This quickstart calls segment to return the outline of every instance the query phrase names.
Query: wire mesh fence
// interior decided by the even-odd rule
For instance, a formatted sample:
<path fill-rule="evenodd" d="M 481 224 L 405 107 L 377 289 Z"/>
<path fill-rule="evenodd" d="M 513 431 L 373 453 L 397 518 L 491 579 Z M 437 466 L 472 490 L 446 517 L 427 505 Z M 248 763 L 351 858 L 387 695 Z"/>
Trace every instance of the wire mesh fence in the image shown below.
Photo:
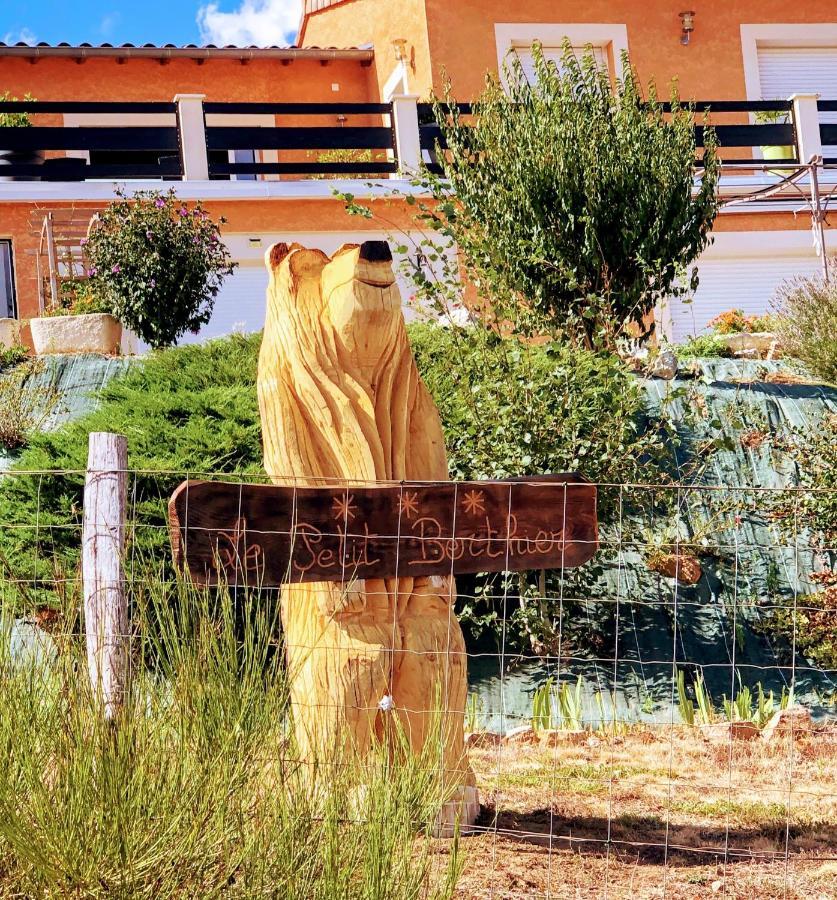
<path fill-rule="evenodd" d="M 287 660 L 290 702 L 281 742 L 251 749 L 251 766 L 299 760 L 287 737 L 306 714 L 332 743 L 343 728 L 370 741 L 399 728 L 414 749 L 438 726 L 437 751 L 423 761 L 454 788 L 470 780 L 481 796 L 480 816 L 467 826 L 460 897 L 711 896 L 832 896 L 837 849 L 837 791 L 832 766 L 837 743 L 835 547 L 824 545 L 811 528 L 815 511 L 835 499 L 829 490 L 670 484 L 598 484 L 598 549 L 583 566 L 414 578 L 397 553 L 392 577 L 363 581 L 347 570 L 332 583 L 336 607 L 318 611 L 327 627 L 288 627 L 293 604 L 304 619 L 317 592 L 226 581 L 205 614 L 219 617 L 228 605 L 242 649 L 248 644 L 239 623 L 255 608 L 276 610 L 272 639 L 278 657 Z M 18 499 L 0 525 L 0 586 L 12 666 L 42 666 L 84 641 L 80 565 L 85 471 L 13 471 L 3 474 L 5 493 Z M 129 470 L 127 474 L 126 548 L 123 561 L 134 669 L 153 664 L 154 653 L 139 652 L 156 620 L 138 610 L 150 586 L 174 606 L 184 579 L 172 560 L 167 501 L 181 480 L 206 479 L 238 485 L 268 483 L 265 476 Z M 402 548 L 406 539 L 453 547 L 484 511 L 456 497 L 460 531 L 429 535 L 411 528 L 422 512 L 401 502 L 396 532 L 378 536 Z M 334 529 L 319 540 L 369 539 L 346 497 L 363 488 L 394 485 L 322 480 L 335 498 Z M 488 548 L 508 555 L 519 538 L 510 516 L 489 526 Z M 560 523 L 567 486 L 557 483 L 549 509 Z M 465 746 L 461 762 L 451 763 L 450 735 Z M 272 530 L 269 517 L 249 535 L 256 543 Z M 467 666 L 467 699 L 455 682 Z M 565 522 L 545 542 L 565 541 Z M 441 843 L 432 853 L 439 867 L 446 851 Z"/>

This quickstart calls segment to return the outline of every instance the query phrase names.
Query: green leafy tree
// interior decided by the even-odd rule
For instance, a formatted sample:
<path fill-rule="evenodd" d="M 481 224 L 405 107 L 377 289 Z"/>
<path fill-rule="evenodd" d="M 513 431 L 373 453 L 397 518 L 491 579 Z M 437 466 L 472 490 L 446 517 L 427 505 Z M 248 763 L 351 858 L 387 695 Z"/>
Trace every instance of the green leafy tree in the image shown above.
<path fill-rule="evenodd" d="M 172 345 L 187 331 L 195 333 L 210 320 L 215 299 L 226 276 L 233 272 L 235 264 L 221 239 L 219 227 L 225 221 L 214 222 L 199 202 L 188 207 L 171 189 L 166 194 L 156 191 L 138 191 L 130 198 L 122 193 L 95 219 L 85 246 L 93 287 L 119 319 L 155 349 Z"/>
<path fill-rule="evenodd" d="M 714 132 L 705 125 L 702 176 L 695 190 L 695 135 L 693 110 L 681 105 L 673 86 L 670 108 L 658 101 L 653 83 L 645 96 L 627 56 L 622 59 L 623 76 L 614 83 L 589 50 L 580 60 L 566 43 L 561 68 L 546 60 L 538 44 L 534 49 L 536 80 L 530 85 L 516 56 L 504 68 L 504 84 L 490 76 L 470 118 L 457 109 L 449 82 L 433 106 L 446 150 L 437 151 L 444 176 L 426 178 L 436 203 L 423 207 L 424 221 L 456 243 L 467 275 L 494 310 L 522 330 L 561 333 L 582 339 L 589 345 L 601 339 L 611 343 L 627 325 L 641 323 L 661 298 L 683 296 L 697 286 L 697 273 L 687 269 L 705 247 L 718 209 L 717 186 L 720 168 Z"/>

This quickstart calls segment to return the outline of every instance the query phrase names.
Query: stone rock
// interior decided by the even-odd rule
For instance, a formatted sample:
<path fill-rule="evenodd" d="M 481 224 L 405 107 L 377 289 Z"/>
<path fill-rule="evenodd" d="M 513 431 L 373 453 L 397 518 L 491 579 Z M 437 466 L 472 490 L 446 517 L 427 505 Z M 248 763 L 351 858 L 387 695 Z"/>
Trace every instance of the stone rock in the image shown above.
<path fill-rule="evenodd" d="M 653 377 L 669 380 L 673 379 L 676 375 L 678 370 L 678 360 L 676 354 L 671 350 L 664 350 L 657 356 L 652 365 L 649 373 Z"/>
<path fill-rule="evenodd" d="M 549 748 L 554 748 L 560 746 L 584 745 L 588 737 L 588 732 L 584 730 L 576 730 L 548 729 L 540 732 L 539 737 L 541 744 Z"/>
<path fill-rule="evenodd" d="M 749 741 L 758 737 L 760 732 L 758 727 L 755 723 L 747 721 L 736 721 L 715 723 L 700 726 L 702 736 L 711 743 L 726 744 L 732 741 Z"/>
<path fill-rule="evenodd" d="M 812 730 L 812 718 L 809 710 L 802 705 L 796 704 L 776 712 L 765 727 L 762 733 L 763 739 L 768 742 L 781 735 L 796 735 L 808 733 Z"/>
<path fill-rule="evenodd" d="M 648 564 L 650 569 L 670 578 L 676 578 L 681 584 L 694 585 L 700 580 L 703 571 L 697 558 L 683 554 L 662 554 L 652 559 Z"/>
<path fill-rule="evenodd" d="M 531 726 L 522 726 L 509 730 L 505 735 L 503 740 L 505 744 L 521 745 L 538 743 L 538 736 Z"/>
<path fill-rule="evenodd" d="M 477 749 L 496 747 L 502 742 L 502 735 L 495 732 L 485 731 L 478 731 L 465 734 L 465 747 Z"/>
<path fill-rule="evenodd" d="M 9 318 L 0 318 L 0 347 L 4 347 L 9 348 L 20 344 L 20 324 L 17 319 Z"/>
<path fill-rule="evenodd" d="M 775 358 L 779 350 L 779 345 L 775 334 L 771 332 L 744 332 L 722 335 L 719 337 L 735 355 L 745 358 Z"/>
<path fill-rule="evenodd" d="M 117 355 L 120 351 L 122 336 L 122 327 L 120 321 L 108 314 L 96 313 L 74 316 L 56 316 L 37 318 L 30 320 L 31 335 L 36 355 L 53 354 L 70 354 L 91 353 L 105 355 Z"/>

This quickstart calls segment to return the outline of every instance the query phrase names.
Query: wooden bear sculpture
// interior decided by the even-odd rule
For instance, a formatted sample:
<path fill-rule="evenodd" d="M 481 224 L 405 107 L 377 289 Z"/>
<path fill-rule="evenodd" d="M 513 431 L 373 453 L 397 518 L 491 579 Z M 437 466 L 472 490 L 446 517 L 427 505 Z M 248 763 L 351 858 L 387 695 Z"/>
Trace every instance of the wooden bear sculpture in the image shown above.
<path fill-rule="evenodd" d="M 384 241 L 343 246 L 331 259 L 320 251 L 277 243 L 265 256 L 270 273 L 265 330 L 259 362 L 258 385 L 266 470 L 274 482 L 334 486 L 336 495 L 347 499 L 338 515 L 351 520 L 349 485 L 404 480 L 446 480 L 446 456 L 439 414 L 417 371 L 408 340 L 388 246 Z M 452 577 L 400 577 L 340 583 L 289 584 L 282 588 L 282 613 L 291 682 L 291 697 L 297 741 L 302 752 L 328 753 L 349 745 L 363 753 L 374 737 L 386 734 L 386 716 L 397 717 L 417 753 L 434 730 L 447 785 L 454 798 L 441 813 L 443 826 L 458 816 L 462 825 L 472 824 L 478 810 L 477 794 L 462 742 L 466 690 L 466 657 L 462 632 L 452 610 L 455 588 Z"/>

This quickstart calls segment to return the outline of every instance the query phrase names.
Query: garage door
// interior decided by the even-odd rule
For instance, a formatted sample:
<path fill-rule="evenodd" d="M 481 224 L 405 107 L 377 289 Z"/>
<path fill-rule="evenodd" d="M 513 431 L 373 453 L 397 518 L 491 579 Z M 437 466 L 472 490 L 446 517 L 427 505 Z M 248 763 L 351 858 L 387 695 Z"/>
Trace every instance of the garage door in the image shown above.
<path fill-rule="evenodd" d="M 786 99 L 794 93 L 817 93 L 825 100 L 837 100 L 837 46 L 815 47 L 762 47 L 758 48 L 759 68 L 762 98 L 767 100 Z M 837 113 L 821 113 L 822 122 L 837 123 Z M 837 155 L 837 146 L 824 147 L 824 156 L 829 157 Z"/>
<path fill-rule="evenodd" d="M 761 315 L 771 311 L 771 302 L 778 287 L 786 279 L 798 275 L 815 275 L 821 271 L 821 262 L 814 256 L 778 256 L 774 257 L 736 257 L 702 260 L 699 265 L 700 284 L 692 303 L 686 304 L 678 300 L 671 304 L 672 339 L 677 342 L 707 330 L 708 322 L 722 312 L 732 309 L 740 309 L 747 315 Z"/>
<path fill-rule="evenodd" d="M 217 297 L 212 318 L 198 335 L 187 334 L 178 343 L 193 343 L 238 332 L 248 333 L 260 330 L 264 327 L 268 273 L 260 260 L 257 265 L 240 265 L 231 276 L 226 279 Z"/>

